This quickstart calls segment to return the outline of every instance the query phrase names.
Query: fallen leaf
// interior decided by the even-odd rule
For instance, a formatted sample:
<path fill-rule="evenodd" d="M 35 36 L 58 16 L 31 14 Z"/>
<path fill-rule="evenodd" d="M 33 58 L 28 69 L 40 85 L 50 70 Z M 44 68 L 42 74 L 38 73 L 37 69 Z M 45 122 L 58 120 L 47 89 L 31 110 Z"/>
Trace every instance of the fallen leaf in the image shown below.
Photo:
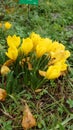
<path fill-rule="evenodd" d="M 32 127 L 36 126 L 36 121 L 29 108 L 27 104 L 26 103 L 23 114 L 22 126 L 24 129 L 25 130 L 32 128 Z"/>
<path fill-rule="evenodd" d="M 5 90 L 1 88 L 0 89 L 0 101 L 5 101 L 7 95 L 6 90 Z"/>
<path fill-rule="evenodd" d="M 36 89 L 35 92 L 38 93 L 42 91 L 42 89 Z"/>
<path fill-rule="evenodd" d="M 28 66 L 28 70 L 32 70 L 32 64 L 29 62 L 27 62 Z"/>
<path fill-rule="evenodd" d="M 26 61 L 26 59 L 24 57 L 20 62 L 19 60 L 19 65 L 23 66 Z"/>
<path fill-rule="evenodd" d="M 28 70 L 32 70 L 32 64 L 30 62 L 30 57 L 26 57 L 28 58 L 26 59 L 28 66 Z"/>
<path fill-rule="evenodd" d="M 46 76 L 46 72 L 44 71 L 39 70 L 39 73 L 40 75 L 45 77 Z"/>

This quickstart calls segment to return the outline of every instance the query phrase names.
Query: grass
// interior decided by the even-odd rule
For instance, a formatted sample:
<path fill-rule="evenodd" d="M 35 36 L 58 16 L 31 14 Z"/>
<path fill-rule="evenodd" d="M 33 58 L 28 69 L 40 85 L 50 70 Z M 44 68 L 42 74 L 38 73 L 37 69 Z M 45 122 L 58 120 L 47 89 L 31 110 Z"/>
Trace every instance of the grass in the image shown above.
<path fill-rule="evenodd" d="M 73 123 L 72 125 L 73 119 L 73 68 L 73 64 L 72 66 L 73 60 L 73 53 L 72 55 L 73 47 L 73 9 L 72 11 L 73 4 L 72 0 L 64 0 L 66 1 L 60 0 L 44 0 L 39 0 L 39 4 L 38 6 L 34 6 L 30 5 L 30 10 L 28 16 L 28 9 L 27 5 L 21 5 L 17 4 L 14 0 L 8 1 L 8 0 L 2 4 L 0 9 L 1 11 L 0 15 L 0 19 L 2 22 L 6 21 L 10 21 L 12 24 L 12 29 L 9 30 L 5 32 L 1 32 L 1 29 L 0 32 L 0 42 L 3 48 L 0 47 L 0 55 L 1 59 L 0 64 L 4 63 L 5 59 L 2 55 L 2 49 L 4 55 L 5 49 L 3 46 L 5 46 L 6 42 L 6 36 L 16 34 L 16 35 L 20 35 L 22 38 L 27 36 L 33 31 L 40 34 L 40 35 L 44 37 L 48 37 L 54 40 L 56 40 L 63 43 L 70 51 L 71 52 L 71 56 L 68 61 L 69 67 L 68 73 L 65 78 L 60 78 L 54 81 L 49 81 L 41 87 L 41 91 L 39 92 L 38 93 L 32 90 L 28 87 L 23 84 L 19 84 L 17 85 L 21 86 L 22 90 L 15 93 L 9 94 L 5 102 L 0 102 L 0 129 L 3 130 L 21 130 L 23 129 L 21 125 L 24 106 L 26 101 L 29 106 L 30 107 L 33 114 L 37 121 L 37 126 L 34 128 L 29 129 L 32 130 L 73 130 Z M 3 11 L 2 7 L 3 8 L 5 9 Z M 2 79 L 0 79 L 2 83 Z"/>

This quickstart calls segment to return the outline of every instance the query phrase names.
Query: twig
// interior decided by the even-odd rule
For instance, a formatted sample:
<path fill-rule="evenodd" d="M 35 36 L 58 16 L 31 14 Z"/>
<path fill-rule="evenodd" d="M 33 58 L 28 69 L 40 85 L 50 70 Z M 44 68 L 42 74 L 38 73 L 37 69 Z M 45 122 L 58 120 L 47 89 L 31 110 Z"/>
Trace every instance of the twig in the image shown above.
<path fill-rule="evenodd" d="M 13 120 L 14 119 L 10 114 L 6 112 L 1 109 L 0 110 L 5 116 L 6 116 Z"/>

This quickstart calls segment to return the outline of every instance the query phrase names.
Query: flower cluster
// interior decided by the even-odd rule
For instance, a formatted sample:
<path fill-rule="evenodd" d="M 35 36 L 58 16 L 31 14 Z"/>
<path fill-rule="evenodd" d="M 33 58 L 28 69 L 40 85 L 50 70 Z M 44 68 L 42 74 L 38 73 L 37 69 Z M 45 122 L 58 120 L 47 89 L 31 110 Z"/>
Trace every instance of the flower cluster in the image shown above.
<path fill-rule="evenodd" d="M 39 65 L 38 67 L 38 71 L 41 76 L 43 76 L 48 79 L 53 79 L 57 78 L 61 75 L 67 70 L 67 66 L 68 66 L 66 62 L 67 58 L 70 56 L 70 52 L 67 50 L 66 50 L 64 45 L 56 41 L 53 42 L 52 40 L 48 38 L 44 38 L 40 37 L 41 36 L 37 34 L 33 32 L 33 34 L 32 32 L 28 38 L 23 38 L 21 43 L 20 37 L 15 35 L 11 36 L 9 36 L 7 37 L 7 41 L 8 49 L 6 53 L 7 57 L 14 62 L 19 58 L 17 57 L 22 57 L 20 62 L 18 63 L 27 62 L 28 64 L 28 66 L 33 66 L 30 68 L 34 69 L 35 66 L 32 64 L 33 60 L 34 60 L 37 59 L 37 60 L 36 67 L 40 58 L 41 59 L 43 56 L 47 57 L 47 64 L 45 64 L 45 67 L 43 63 L 43 67 L 40 69 Z M 33 59 L 33 53 L 35 56 L 35 58 Z M 32 62 L 31 63 L 31 58 L 32 60 Z M 9 64 L 11 63 L 10 61 Z M 45 62 L 44 60 L 43 62 Z"/>

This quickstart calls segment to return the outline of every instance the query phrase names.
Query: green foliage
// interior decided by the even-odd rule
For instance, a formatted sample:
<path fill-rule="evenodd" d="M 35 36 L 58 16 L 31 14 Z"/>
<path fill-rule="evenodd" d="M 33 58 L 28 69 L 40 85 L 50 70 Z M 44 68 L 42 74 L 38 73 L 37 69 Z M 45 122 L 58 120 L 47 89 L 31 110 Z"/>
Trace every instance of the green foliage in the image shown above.
<path fill-rule="evenodd" d="M 5 129 L 6 130 L 12 130 L 12 126 L 11 125 L 12 121 L 7 121 L 5 122 L 1 120 L 0 122 L 2 126 L 2 129 L 1 130 Z"/>

